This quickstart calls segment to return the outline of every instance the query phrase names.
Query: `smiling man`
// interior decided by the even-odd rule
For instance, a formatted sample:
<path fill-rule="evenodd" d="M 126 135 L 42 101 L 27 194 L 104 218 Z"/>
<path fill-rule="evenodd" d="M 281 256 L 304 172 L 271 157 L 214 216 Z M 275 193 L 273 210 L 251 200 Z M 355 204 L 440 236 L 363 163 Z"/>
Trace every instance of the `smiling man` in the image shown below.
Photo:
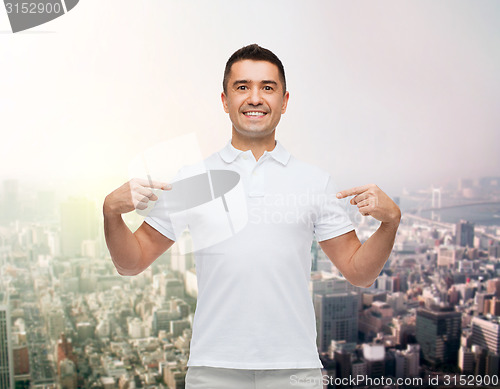
<path fill-rule="evenodd" d="M 314 237 L 334 264 L 350 283 L 362 287 L 369 287 L 379 274 L 390 254 L 401 215 L 398 206 L 374 184 L 366 185 L 338 192 L 330 174 L 324 170 L 297 160 L 275 139 L 275 132 L 281 116 L 286 110 L 289 97 L 282 63 L 272 52 L 257 45 L 249 45 L 235 52 L 227 62 L 223 82 L 222 104 L 232 123 L 232 138 L 223 149 L 203 161 L 207 169 L 236 171 L 241 177 L 245 190 L 249 221 L 243 229 L 230 238 L 195 253 L 199 295 L 195 314 L 186 382 L 186 389 L 232 388 L 322 388 L 321 362 L 316 347 L 315 315 L 308 287 L 311 267 L 310 249 Z M 106 239 L 114 264 L 121 275 L 132 275 L 140 273 L 173 244 L 176 238 L 170 218 L 164 211 L 161 197 L 140 228 L 134 234 L 124 225 L 121 215 L 134 209 L 145 209 L 149 200 L 157 201 L 152 188 L 171 189 L 166 184 L 131 180 L 107 196 L 103 206 Z M 365 216 L 370 215 L 381 222 L 380 228 L 362 245 L 339 199 L 354 195 L 350 202 Z"/>
<path fill-rule="evenodd" d="M 285 113 L 289 96 L 285 88 L 284 74 L 281 78 L 277 65 L 270 62 L 245 59 L 232 64 L 225 75 L 223 83 L 224 91 L 221 96 L 225 112 L 228 113 L 233 126 L 233 140 L 238 144 L 232 143 L 236 148 L 240 146 L 247 147 L 246 142 L 263 145 L 263 140 L 266 139 L 266 146 L 271 146 L 270 151 L 274 148 L 274 132 L 280 120 L 281 114 Z"/>

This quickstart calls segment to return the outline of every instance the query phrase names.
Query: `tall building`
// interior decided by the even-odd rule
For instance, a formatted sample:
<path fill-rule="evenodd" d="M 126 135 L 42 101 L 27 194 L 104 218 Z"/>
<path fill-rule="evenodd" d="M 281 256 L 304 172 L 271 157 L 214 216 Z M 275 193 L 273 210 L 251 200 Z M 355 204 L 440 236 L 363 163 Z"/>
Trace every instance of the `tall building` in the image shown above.
<path fill-rule="evenodd" d="M 87 339 L 91 339 L 94 337 L 95 331 L 95 325 L 89 322 L 77 322 L 76 325 L 77 338 L 80 343 L 84 343 Z"/>
<path fill-rule="evenodd" d="M 348 378 L 352 373 L 353 368 L 352 361 L 353 357 L 353 353 L 347 350 L 341 349 L 333 351 L 335 363 L 335 368 L 337 377 L 342 378 Z M 366 371 L 366 363 L 362 366 L 356 365 L 356 372 L 364 368 Z"/>
<path fill-rule="evenodd" d="M 452 268 L 455 267 L 456 262 L 462 258 L 463 252 L 464 249 L 457 250 L 456 248 L 447 246 L 442 246 L 438 248 L 437 265 L 440 267 L 448 267 Z"/>
<path fill-rule="evenodd" d="M 345 279 L 345 278 L 337 276 L 331 273 L 323 272 L 314 272 L 311 276 L 311 280 L 309 285 L 309 289 L 312 297 L 316 294 L 320 294 L 324 295 L 327 294 L 340 292 L 351 291 L 359 292 L 361 288 L 354 286 Z"/>
<path fill-rule="evenodd" d="M 487 293 L 491 293 L 498 297 L 500 297 L 500 278 L 495 278 L 487 281 Z"/>
<path fill-rule="evenodd" d="M 27 343 L 22 345 L 13 345 L 13 353 L 14 369 L 14 373 L 17 380 L 17 376 L 28 375 L 30 371 L 29 358 L 29 352 Z"/>
<path fill-rule="evenodd" d="M 97 229 L 98 223 L 97 218 L 97 214 L 94 202 L 85 199 L 75 198 L 71 198 L 65 202 L 61 203 L 61 253 L 65 256 L 81 256 L 82 252 L 82 243 L 87 240 L 92 240 L 97 238 Z"/>
<path fill-rule="evenodd" d="M 70 360 L 76 365 L 77 360 L 76 356 L 73 352 L 73 348 L 71 339 L 67 339 L 65 334 L 62 333 L 57 343 L 57 360 L 58 374 L 61 375 L 61 365 L 62 361 Z"/>
<path fill-rule="evenodd" d="M 127 319 L 127 326 L 129 337 L 137 339 L 142 338 L 149 337 L 151 332 L 151 327 L 145 323 L 140 319 L 136 317 L 130 317 L 130 315 Z"/>
<path fill-rule="evenodd" d="M 359 288 L 353 286 L 344 278 L 339 277 L 329 273 L 320 272 L 312 275 L 310 283 L 310 290 L 313 300 L 316 318 L 317 334 L 317 344 L 320 352 L 326 352 L 332 340 L 339 341 L 356 342 L 358 338 L 358 311 L 360 307 L 360 301 Z"/>
<path fill-rule="evenodd" d="M 171 311 L 164 306 L 153 309 L 152 326 L 152 331 L 155 336 L 162 330 L 169 332 L 171 328 L 170 327 L 170 322 L 173 320 L 177 320 L 181 318 L 181 315 L 179 311 Z"/>
<path fill-rule="evenodd" d="M 195 266 L 194 255 L 191 253 L 182 254 L 180 249 L 178 245 L 174 245 L 171 250 L 168 251 L 164 254 L 170 254 L 170 269 L 173 271 L 177 271 L 184 274 L 191 268 Z"/>
<path fill-rule="evenodd" d="M 403 346 L 406 346 L 408 343 L 408 337 L 411 332 L 414 328 L 407 321 L 404 317 L 398 317 L 400 316 L 392 318 L 392 325 L 390 325 L 391 332 L 395 339 L 396 344 Z"/>
<path fill-rule="evenodd" d="M 489 320 L 485 318 L 478 317 L 474 317 L 471 322 L 472 328 L 472 332 L 471 341 L 473 345 L 477 345 L 487 350 L 491 353 L 496 354 L 500 354 L 500 319 L 497 318 Z"/>
<path fill-rule="evenodd" d="M 183 298 L 184 296 L 184 287 L 183 283 L 179 280 L 175 278 L 167 278 L 161 286 L 161 295 L 166 297 L 168 298 L 172 297 L 176 297 Z"/>
<path fill-rule="evenodd" d="M 364 359 L 367 364 L 367 369 L 368 375 L 373 378 L 382 377 L 385 373 L 385 348 L 383 344 L 377 344 L 371 343 L 369 344 L 365 343 L 362 348 L 363 354 Z"/>
<path fill-rule="evenodd" d="M 473 374 L 477 376 L 484 376 L 486 373 L 486 367 L 488 351 L 485 349 L 477 345 L 473 345 L 471 349 L 474 354 L 474 364 L 475 366 Z"/>
<path fill-rule="evenodd" d="M 469 222 L 465 220 L 462 220 L 456 224 L 456 241 L 457 245 L 464 247 L 474 247 L 474 224 Z"/>
<path fill-rule="evenodd" d="M 65 321 L 64 312 L 61 307 L 52 307 L 46 316 L 46 321 L 48 333 L 51 339 L 56 340 L 58 339 L 62 332 L 64 332 L 65 326 Z"/>
<path fill-rule="evenodd" d="M 163 381 L 167 384 L 169 388 L 175 389 L 184 388 L 185 386 L 185 378 L 187 370 L 185 365 L 178 362 L 168 362 L 163 370 Z"/>
<path fill-rule="evenodd" d="M 408 344 L 407 349 L 402 352 L 405 358 L 404 377 L 415 377 L 419 375 L 419 371 L 420 365 L 419 366 L 420 358 L 420 346 L 417 344 Z"/>
<path fill-rule="evenodd" d="M 321 250 L 317 241 L 315 240 L 313 240 L 311 251 L 312 262 L 311 271 L 317 271 L 318 253 Z"/>
<path fill-rule="evenodd" d="M 9 302 L 7 293 L 0 292 L 0 388 L 10 389 L 14 389 L 14 369 L 12 345 L 11 340 L 10 319 Z"/>
<path fill-rule="evenodd" d="M 376 282 L 376 289 L 384 291 L 394 292 L 394 288 L 393 281 L 394 283 L 393 277 L 386 274 L 387 273 L 383 273 L 377 277 Z"/>
<path fill-rule="evenodd" d="M 314 295 L 314 305 L 316 317 L 317 329 L 317 344 L 320 352 L 326 352 L 332 340 L 344 340 L 347 342 L 357 342 L 358 336 L 358 316 L 359 294 L 353 291 L 345 291 L 325 295 L 317 294 Z"/>
<path fill-rule="evenodd" d="M 489 311 L 490 306 L 489 302 L 492 298 L 494 295 L 490 293 L 480 292 L 476 292 L 475 297 L 475 299 L 477 307 L 477 311 L 481 314 L 485 314 L 485 307 L 487 312 L 488 311 Z"/>
<path fill-rule="evenodd" d="M 425 308 L 421 308 L 417 309 L 416 324 L 416 335 L 417 341 L 421 348 L 424 359 L 433 366 L 444 364 L 457 364 L 458 352 L 460 346 L 461 326 L 461 313 L 453 310 L 454 308 L 433 306 L 431 309 Z"/>
<path fill-rule="evenodd" d="M 500 355 L 490 353 L 487 358 L 486 365 L 486 374 L 490 376 L 494 375 L 498 376 L 500 372 Z"/>
<path fill-rule="evenodd" d="M 459 366 L 461 372 L 465 374 L 470 374 L 474 372 L 474 363 L 475 357 L 474 353 L 471 349 L 467 347 L 461 346 L 459 350 L 458 363 L 458 368 Z"/>
<path fill-rule="evenodd" d="M 198 294 L 197 278 L 196 274 L 196 270 L 193 266 L 193 268 L 187 270 L 185 274 L 185 286 L 186 294 L 192 297 L 197 298 Z"/>
<path fill-rule="evenodd" d="M 490 244 L 488 247 L 488 254 L 490 257 L 499 258 L 500 258 L 500 244 L 496 243 L 497 244 L 490 243 Z"/>
<path fill-rule="evenodd" d="M 75 364 L 72 360 L 68 359 L 63 359 L 59 364 L 59 377 L 61 389 L 77 389 L 77 373 Z"/>

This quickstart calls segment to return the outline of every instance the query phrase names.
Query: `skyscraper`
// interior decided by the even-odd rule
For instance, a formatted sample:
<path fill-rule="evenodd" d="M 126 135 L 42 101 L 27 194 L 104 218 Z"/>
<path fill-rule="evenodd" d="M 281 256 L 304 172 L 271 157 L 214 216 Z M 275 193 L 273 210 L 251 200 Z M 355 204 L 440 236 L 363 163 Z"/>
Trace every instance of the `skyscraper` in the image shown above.
<path fill-rule="evenodd" d="M 320 352 L 326 352 L 332 340 L 351 342 L 356 342 L 358 337 L 358 311 L 360 303 L 359 288 L 353 286 L 344 278 L 339 277 L 329 273 L 320 272 L 313 274 L 310 284 L 310 290 L 313 300 L 316 318 L 317 334 L 317 344 Z"/>
<path fill-rule="evenodd" d="M 58 374 L 61 375 L 61 363 L 68 360 L 72 361 L 76 367 L 77 359 L 73 352 L 73 347 L 71 339 L 67 339 L 65 334 L 62 333 L 57 343 L 57 360 Z"/>
<path fill-rule="evenodd" d="M 496 318 L 494 319 L 488 320 L 484 317 L 474 317 L 472 320 L 472 332 L 471 341 L 473 345 L 477 345 L 487 350 L 493 354 L 500 354 L 500 320 Z"/>
<path fill-rule="evenodd" d="M 10 315 L 8 298 L 8 294 L 0 291 L 0 388 L 10 389 L 14 389 L 14 374 L 13 357 L 11 340 L 10 319 Z"/>
<path fill-rule="evenodd" d="M 460 345 L 461 327 L 461 313 L 455 311 L 450 307 L 443 307 L 435 306 L 430 309 L 424 308 L 417 309 L 416 324 L 416 335 L 417 341 L 421 348 L 424 359 L 433 366 L 437 366 L 443 364 L 456 364 Z"/>
<path fill-rule="evenodd" d="M 474 247 L 474 224 L 469 222 L 465 220 L 462 220 L 456 224 L 456 241 L 457 245 L 464 247 Z"/>
<path fill-rule="evenodd" d="M 353 291 L 343 291 L 324 295 L 318 294 L 314 294 L 314 306 L 316 315 L 317 331 L 317 344 L 320 352 L 326 352 L 330 344 L 331 340 L 344 340 L 347 342 L 357 342 L 358 334 L 358 316 L 359 294 Z"/>

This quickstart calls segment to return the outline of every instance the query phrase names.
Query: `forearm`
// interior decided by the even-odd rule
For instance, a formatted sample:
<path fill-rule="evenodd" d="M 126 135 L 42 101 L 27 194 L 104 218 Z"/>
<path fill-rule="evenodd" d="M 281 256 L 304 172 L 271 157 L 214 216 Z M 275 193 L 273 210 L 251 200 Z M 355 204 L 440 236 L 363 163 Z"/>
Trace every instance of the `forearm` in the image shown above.
<path fill-rule="evenodd" d="M 136 237 L 126 225 L 120 214 L 108 214 L 104 211 L 104 230 L 106 242 L 113 262 L 119 274 L 124 275 L 133 275 L 137 274 L 137 269 L 141 260 L 141 247 Z"/>
<path fill-rule="evenodd" d="M 380 273 L 389 257 L 393 247 L 396 234 L 399 223 L 384 223 L 383 221 L 377 230 L 368 240 L 363 243 L 353 255 L 351 259 L 351 265 L 356 278 L 356 284 L 361 286 L 368 287 L 372 285 Z"/>

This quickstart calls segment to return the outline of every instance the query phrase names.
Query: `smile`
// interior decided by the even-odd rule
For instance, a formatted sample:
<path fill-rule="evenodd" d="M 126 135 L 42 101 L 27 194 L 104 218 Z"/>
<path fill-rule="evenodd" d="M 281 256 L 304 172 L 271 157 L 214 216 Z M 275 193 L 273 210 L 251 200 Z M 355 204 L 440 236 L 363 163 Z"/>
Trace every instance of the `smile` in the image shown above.
<path fill-rule="evenodd" d="M 254 111 L 247 111 L 249 112 L 244 112 L 244 115 L 247 116 L 256 116 L 261 117 L 266 115 L 267 114 L 266 112 Z"/>

